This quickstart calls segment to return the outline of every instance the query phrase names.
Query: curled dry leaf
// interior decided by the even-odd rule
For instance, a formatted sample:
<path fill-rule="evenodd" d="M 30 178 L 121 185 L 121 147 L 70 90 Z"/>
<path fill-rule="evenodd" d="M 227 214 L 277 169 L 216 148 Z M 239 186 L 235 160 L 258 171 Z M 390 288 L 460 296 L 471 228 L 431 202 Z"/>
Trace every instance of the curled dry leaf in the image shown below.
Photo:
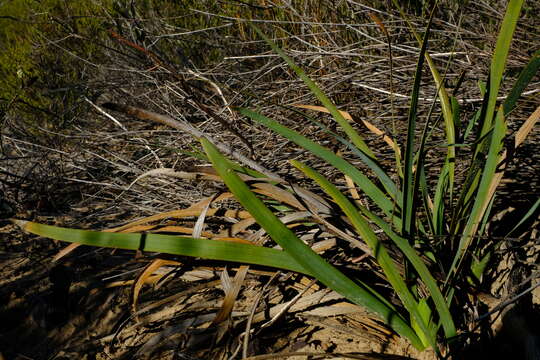
<path fill-rule="evenodd" d="M 170 265 L 182 265 L 179 262 L 170 260 L 159 259 L 155 259 L 147 266 L 145 268 L 134 281 L 131 291 L 131 304 L 132 312 L 135 314 L 137 310 L 136 307 L 139 294 L 142 287 L 152 274 L 158 269 L 163 266 Z M 160 277 L 154 280 L 158 280 L 161 276 Z"/>

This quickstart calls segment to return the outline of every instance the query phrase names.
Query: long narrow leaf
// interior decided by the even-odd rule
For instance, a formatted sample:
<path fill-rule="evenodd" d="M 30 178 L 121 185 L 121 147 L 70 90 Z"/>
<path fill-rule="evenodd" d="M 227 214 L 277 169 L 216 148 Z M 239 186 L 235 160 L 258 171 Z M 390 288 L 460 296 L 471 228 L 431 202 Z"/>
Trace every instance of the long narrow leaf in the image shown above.
<path fill-rule="evenodd" d="M 461 236 L 457 251 L 455 255 L 451 266 L 448 273 L 448 279 L 456 271 L 463 258 L 463 256 L 476 233 L 477 228 L 493 195 L 490 190 L 496 172 L 497 166 L 500 162 L 502 156 L 500 153 L 503 147 L 503 141 L 506 129 L 506 123 L 504 117 L 504 112 L 501 106 L 498 112 L 496 120 L 491 138 L 491 142 L 488 154 L 473 206 L 466 225 Z"/>
<path fill-rule="evenodd" d="M 487 91 L 484 95 L 483 105 L 479 117 L 480 128 L 478 134 L 471 166 L 468 172 L 461 196 L 455 209 L 454 220 L 451 226 L 451 233 L 458 235 L 463 233 L 463 225 L 460 219 L 468 219 L 466 226 L 468 233 L 471 229 L 475 231 L 478 224 L 474 226 L 470 224 L 472 214 L 468 210 L 477 212 L 474 216 L 479 216 L 480 208 L 469 205 L 474 201 L 473 196 L 479 191 L 480 181 L 480 175 L 485 167 L 485 154 L 489 145 L 489 138 L 490 132 L 493 127 L 493 119 L 497 102 L 497 98 L 513 34 L 516 27 L 523 0 L 510 0 L 500 29 L 495 50 L 492 59 L 488 81 Z M 514 106 L 515 102 L 532 76 L 529 72 L 535 69 L 538 65 L 533 57 L 527 69 L 516 83 L 510 94 L 509 99 L 503 106 L 503 118 Z M 451 268 L 455 270 L 458 259 L 462 254 L 456 254 Z M 468 242 L 461 236 L 459 253 L 464 249 L 460 248 Z M 480 221 L 477 217 L 476 222 Z"/>
<path fill-rule="evenodd" d="M 283 251 L 259 246 L 225 241 L 192 238 L 180 236 L 156 234 L 122 233 L 101 232 L 66 228 L 19 220 L 13 221 L 25 230 L 34 234 L 62 241 L 93 246 L 164 253 L 178 255 L 204 258 L 213 260 L 228 261 L 273 267 L 313 275 L 312 273 L 293 259 L 290 255 Z"/>
<path fill-rule="evenodd" d="M 360 214 L 357 207 L 344 196 L 336 187 L 320 174 L 308 166 L 292 159 L 291 163 L 309 177 L 318 183 L 318 184 L 340 207 L 354 226 L 360 236 L 371 248 L 377 261 L 383 270 L 388 280 L 402 301 L 405 307 L 413 316 L 416 320 L 425 337 L 429 340 L 429 345 L 435 349 L 435 338 L 434 334 L 430 334 L 428 327 L 418 310 L 418 304 L 409 290 L 406 284 L 400 275 L 395 264 L 389 255 L 384 246 L 378 239 L 376 235 L 367 222 Z"/>
<path fill-rule="evenodd" d="M 512 89 L 509 94 L 505 100 L 503 105 L 505 114 L 506 115 L 514 108 L 517 101 L 527 86 L 534 77 L 538 72 L 540 68 L 540 50 L 537 50 L 532 56 L 529 62 L 521 72 Z"/>
<path fill-rule="evenodd" d="M 455 147 L 451 145 L 455 144 L 455 138 L 454 117 L 448 93 L 444 85 L 444 81 L 437 69 L 433 60 L 427 51 L 425 53 L 425 59 L 428 64 L 437 88 L 439 98 L 444 121 L 448 147 L 447 152 L 448 187 L 449 193 L 452 194 L 453 192 L 455 173 Z M 398 0 L 392 0 L 394 5 L 398 8 L 402 17 L 406 21 L 409 28 L 421 47 L 422 39 L 415 29 L 412 23 L 403 11 L 399 4 Z M 438 1 L 434 5 L 431 15 L 432 17 Z"/>
<path fill-rule="evenodd" d="M 530 216 L 534 214 L 539 207 L 540 205 L 540 199 L 539 197 L 533 205 L 521 219 L 506 235 L 507 238 L 509 236 L 527 220 Z"/>
<path fill-rule="evenodd" d="M 396 234 L 389 225 L 377 216 L 370 212 L 365 208 L 361 208 L 362 213 L 372 221 L 380 228 L 384 231 L 386 235 L 390 238 L 403 253 L 411 263 L 414 268 L 430 292 L 442 323 L 447 338 L 453 338 L 456 334 L 456 328 L 449 310 L 449 305 L 442 294 L 435 279 L 434 279 L 426 265 L 417 254 L 413 247 L 409 244 L 407 240 Z"/>
<path fill-rule="evenodd" d="M 426 285 L 431 294 L 442 322 L 445 332 L 446 337 L 450 338 L 456 335 L 456 329 L 447 304 L 435 280 L 425 264 L 407 240 L 399 236 L 393 231 L 391 226 L 375 215 L 364 207 L 361 207 L 361 212 L 371 220 L 384 231 L 405 255 Z M 347 215 L 361 236 L 372 249 L 377 256 L 381 257 L 385 262 L 381 266 L 385 272 L 388 271 L 394 276 L 398 277 L 397 283 L 401 281 L 400 275 L 392 274 L 395 271 L 393 262 L 387 258 L 388 254 L 373 231 L 364 219 L 359 215 L 356 207 L 332 184 L 314 170 L 310 168 L 306 165 L 293 160 L 291 163 L 315 181 L 331 196 Z M 404 283 L 398 286 L 405 286 L 406 291 L 409 291 Z"/>
<path fill-rule="evenodd" d="M 341 171 L 352 178 L 355 183 L 373 200 L 376 205 L 380 207 L 387 216 L 392 217 L 396 209 L 395 204 L 366 176 L 362 172 L 345 160 L 326 148 L 314 142 L 300 134 L 280 124 L 276 121 L 268 118 L 260 114 L 245 108 L 241 108 L 238 112 L 260 123 L 299 145 L 313 154 L 321 158 Z"/>
<path fill-rule="evenodd" d="M 237 200 L 241 203 L 267 232 L 273 240 L 281 246 L 287 253 L 325 285 L 334 290 L 353 302 L 366 308 L 378 314 L 397 332 L 408 339 L 416 348 L 423 348 L 422 343 L 414 332 L 401 316 L 382 302 L 369 291 L 361 287 L 314 252 L 277 218 L 249 188 L 227 164 L 227 162 L 214 145 L 205 139 L 201 139 L 201 143 L 213 165 Z"/>
<path fill-rule="evenodd" d="M 257 27 L 255 25 L 251 24 L 255 30 L 271 47 L 293 70 L 300 77 L 313 93 L 330 112 L 336 121 L 342 128 L 356 146 L 362 151 L 375 160 L 375 156 L 366 144 L 362 138 L 346 120 L 333 103 L 307 74 L 298 66 L 294 62 L 291 58 L 286 55 L 284 51 L 280 48 Z"/>
<path fill-rule="evenodd" d="M 371 169 L 383 186 L 391 198 L 399 204 L 400 193 L 395 183 L 390 177 L 382 168 L 377 161 L 371 158 L 357 148 L 349 141 L 343 137 L 329 129 L 324 125 L 318 121 L 304 114 L 301 114 L 310 121 L 315 124 L 325 132 L 329 134 L 346 146 L 350 151 L 356 155 Z M 326 108 L 317 106 L 295 105 L 297 107 L 305 108 L 318 111 L 329 112 Z M 399 157 L 399 149 L 397 146 L 388 136 L 384 135 L 386 139 L 394 145 L 393 149 L 397 149 L 396 156 Z M 340 111 L 347 120 L 352 121 L 352 117 L 346 112 Z M 364 125 L 368 126 L 368 122 L 364 121 Z M 371 125 L 371 129 L 376 129 L 375 127 Z"/>
<path fill-rule="evenodd" d="M 403 198 L 402 203 L 402 227 L 401 231 L 403 236 L 413 235 L 414 231 L 412 226 L 415 213 L 413 183 L 414 176 L 413 171 L 413 165 L 416 125 L 419 93 L 422 75 L 422 69 L 424 62 L 424 56 L 426 52 L 428 43 L 429 33 L 432 18 L 430 18 L 424 37 L 417 64 L 409 109 L 407 137 L 403 168 L 404 174 L 402 194 Z"/>
<path fill-rule="evenodd" d="M 524 0 L 510 0 L 507 6 L 506 11 L 499 33 L 490 69 L 489 96 L 486 111 L 485 118 L 481 132 L 481 136 L 485 134 L 491 127 L 493 123 L 493 118 L 495 113 L 497 98 L 509 50 L 514 31 L 516 27 L 521 8 Z"/>

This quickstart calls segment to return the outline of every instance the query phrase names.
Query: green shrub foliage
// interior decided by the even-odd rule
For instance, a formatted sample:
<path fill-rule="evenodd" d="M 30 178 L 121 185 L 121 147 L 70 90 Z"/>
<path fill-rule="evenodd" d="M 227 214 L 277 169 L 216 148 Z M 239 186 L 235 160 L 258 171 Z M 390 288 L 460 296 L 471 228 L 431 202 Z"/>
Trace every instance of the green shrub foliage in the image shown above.
<path fill-rule="evenodd" d="M 53 0 L 41 1 L 17 0 L 0 3 L 0 78 L 2 82 L 0 89 L 0 104 L 2 112 L 9 114 L 32 133 L 39 127 L 54 129 L 66 126 L 77 114 L 82 96 L 87 94 L 87 82 L 93 66 L 92 59 L 100 56 L 99 39 L 104 36 L 106 28 L 103 24 L 105 17 L 100 15 L 107 6 L 108 1 L 99 2 L 80 0 L 69 1 Z"/>

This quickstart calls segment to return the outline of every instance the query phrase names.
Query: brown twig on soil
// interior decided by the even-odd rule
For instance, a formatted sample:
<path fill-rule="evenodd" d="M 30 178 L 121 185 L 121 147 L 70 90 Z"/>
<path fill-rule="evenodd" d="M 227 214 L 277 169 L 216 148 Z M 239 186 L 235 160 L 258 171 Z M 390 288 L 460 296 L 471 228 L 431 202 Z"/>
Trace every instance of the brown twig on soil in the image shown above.
<path fill-rule="evenodd" d="M 476 322 L 480 321 L 499 311 L 504 309 L 507 306 L 515 303 L 522 297 L 526 295 L 534 290 L 540 286 L 540 283 L 536 283 L 538 284 L 532 286 L 513 296 L 506 300 L 502 300 L 494 306 L 487 312 L 481 315 L 477 316 L 474 320 Z M 487 298 L 491 298 L 493 297 L 487 294 L 483 294 L 482 300 L 485 300 Z M 494 301 L 490 299 L 492 303 Z"/>

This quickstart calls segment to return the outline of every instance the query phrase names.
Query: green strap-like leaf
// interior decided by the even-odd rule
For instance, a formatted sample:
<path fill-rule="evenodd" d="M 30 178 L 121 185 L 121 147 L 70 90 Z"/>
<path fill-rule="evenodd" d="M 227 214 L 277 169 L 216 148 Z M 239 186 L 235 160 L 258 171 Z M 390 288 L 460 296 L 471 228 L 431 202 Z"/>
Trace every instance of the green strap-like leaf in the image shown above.
<path fill-rule="evenodd" d="M 326 179 L 308 166 L 292 159 L 291 163 L 300 170 L 319 184 L 327 194 L 331 196 L 345 213 L 357 230 L 359 234 L 374 252 L 375 256 L 398 295 L 414 309 L 410 310 L 406 308 L 413 313 L 417 310 L 417 305 L 404 282 L 397 271 L 393 262 L 373 231 L 365 220 L 359 215 L 357 207 L 350 202 L 337 188 Z M 363 207 L 361 207 L 361 211 L 390 237 L 411 263 L 426 285 L 431 294 L 440 317 L 447 338 L 451 338 L 456 335 L 456 331 L 454 323 L 447 304 L 435 280 L 425 264 L 412 247 L 407 240 L 399 236 L 393 231 L 391 226 L 375 215 Z"/>
<path fill-rule="evenodd" d="M 461 196 L 456 206 L 451 227 L 451 234 L 460 237 L 458 250 L 454 257 L 447 280 L 451 277 L 458 268 L 464 254 L 473 238 L 482 219 L 486 219 L 486 206 L 491 199 L 486 199 L 487 191 L 486 184 L 490 179 L 486 177 L 487 169 L 494 169 L 493 161 L 497 160 L 498 156 L 493 153 L 494 145 L 499 149 L 503 144 L 493 144 L 493 137 L 503 136 L 499 131 L 506 128 L 505 116 L 513 107 L 517 99 L 530 79 L 533 71 L 537 71 L 538 63 L 533 58 L 522 74 L 511 92 L 508 100 L 498 112 L 493 126 L 493 120 L 497 103 L 497 98 L 507 59 L 513 34 L 515 30 L 523 2 L 523 0 L 510 0 L 500 29 L 490 69 L 487 91 L 484 95 L 483 105 L 479 117 L 480 128 L 471 166 L 468 172 Z"/>
<path fill-rule="evenodd" d="M 527 212 L 520 220 L 506 235 L 506 237 L 510 236 L 513 232 L 533 215 L 534 215 L 536 211 L 540 206 L 540 199 L 539 197 Z"/>
<path fill-rule="evenodd" d="M 456 329 L 450 312 L 449 307 L 428 268 L 407 240 L 401 237 L 395 233 L 390 225 L 364 207 L 359 208 L 365 216 L 383 230 L 403 253 L 411 263 L 427 287 L 431 294 L 443 326 L 447 338 L 453 338 L 456 334 Z M 374 251 L 377 256 L 388 256 L 382 244 L 363 218 L 359 216 L 356 206 L 351 203 L 337 188 L 317 172 L 306 165 L 295 161 L 291 161 L 294 165 L 319 184 L 336 202 L 343 210 L 357 229 L 362 237 Z M 388 268 L 381 266 L 385 272 L 387 271 L 394 272 L 393 263 L 387 257 L 385 264 Z M 397 273 L 392 278 L 398 277 L 397 283 L 402 281 Z M 404 283 L 397 287 L 405 286 L 407 293 L 408 289 Z"/>
<path fill-rule="evenodd" d="M 66 228 L 18 220 L 13 221 L 25 230 L 34 234 L 62 241 L 92 246 L 165 253 L 169 254 L 204 258 L 205 259 L 237 262 L 242 263 L 266 266 L 303 273 L 309 275 L 313 275 L 284 251 L 253 245 L 217 240 L 199 239 L 174 235 L 127 233 L 119 233 L 92 231 Z"/>
<path fill-rule="evenodd" d="M 291 159 L 291 163 L 309 177 L 318 183 L 318 184 L 340 207 L 354 226 L 360 236 L 370 247 L 377 261 L 383 270 L 388 280 L 402 301 L 406 309 L 413 315 L 426 338 L 429 339 L 429 345 L 435 349 L 435 334 L 430 333 L 427 325 L 418 310 L 418 304 L 411 293 L 398 271 L 395 264 L 389 255 L 384 246 L 379 240 L 367 222 L 360 214 L 355 206 L 331 183 L 325 178 L 313 169 L 306 165 Z"/>
<path fill-rule="evenodd" d="M 333 117 L 349 137 L 352 142 L 356 146 L 362 151 L 375 160 L 375 156 L 366 144 L 362 138 L 351 125 L 343 116 L 332 102 L 308 75 L 298 66 L 294 62 L 291 58 L 287 56 L 283 50 L 281 49 L 258 28 L 252 24 L 251 25 L 255 30 L 272 48 L 295 72 L 304 82 L 315 96 L 321 101 L 322 105 L 328 109 Z"/>
<path fill-rule="evenodd" d="M 408 123 L 407 138 L 403 164 L 404 173 L 402 194 L 403 198 L 402 203 L 402 227 L 401 232 L 403 236 L 414 236 L 413 220 L 415 216 L 415 206 L 413 186 L 414 175 L 413 173 L 416 124 L 418 103 L 419 93 L 422 75 L 422 69 L 424 62 L 424 56 L 426 53 L 432 17 L 431 16 L 422 43 L 421 49 L 417 63 L 408 116 Z"/>
<path fill-rule="evenodd" d="M 417 348 L 423 348 L 422 342 L 403 318 L 386 304 L 380 300 L 369 291 L 361 287 L 313 251 L 276 217 L 228 165 L 228 163 L 215 146 L 205 139 L 201 139 L 201 143 L 214 167 L 229 189 L 243 206 L 257 221 L 266 231 L 273 240 L 280 245 L 283 249 L 309 272 L 325 285 L 339 293 L 351 301 L 376 313 L 384 319 L 396 332 L 405 337 Z"/>
<path fill-rule="evenodd" d="M 476 233 L 477 228 L 485 214 L 488 202 L 491 201 L 492 194 L 488 193 L 498 165 L 501 159 L 501 151 L 503 147 L 503 141 L 506 130 L 506 124 L 504 116 L 504 111 L 502 105 L 498 112 L 491 137 L 490 147 L 474 201 L 470 214 L 467 219 L 466 225 L 460 237 L 458 248 L 448 273 L 448 280 L 459 267 L 459 265 L 463 259 L 463 256 Z"/>
<path fill-rule="evenodd" d="M 343 137 L 329 129 L 324 125 L 318 121 L 304 114 L 300 114 L 316 125 L 322 130 L 336 139 L 346 146 L 351 152 L 359 157 L 373 172 L 377 177 L 392 200 L 397 202 L 398 207 L 401 207 L 400 202 L 401 194 L 396 185 L 389 175 L 384 171 L 377 161 L 371 158 L 357 148 L 349 141 Z M 394 153 L 398 154 L 400 153 L 396 152 Z"/>
<path fill-rule="evenodd" d="M 480 135 L 482 136 L 487 133 L 492 126 L 496 107 L 498 93 L 505 68 L 506 62 L 514 32 L 516 27 L 521 8 L 524 0 L 510 0 L 507 6 L 505 15 L 500 28 L 494 53 L 492 59 L 490 70 L 489 95 L 483 126 Z"/>
<path fill-rule="evenodd" d="M 437 69 L 433 60 L 427 51 L 425 53 L 425 59 L 428 64 L 437 88 L 439 98 L 444 121 L 448 147 L 447 151 L 448 191 L 451 195 L 453 192 L 455 173 L 455 147 L 451 145 L 455 144 L 455 138 L 454 117 L 448 93 L 444 85 L 444 81 Z M 392 0 L 394 4 L 399 11 L 403 19 L 405 19 L 410 30 L 421 47 L 422 39 L 411 22 L 403 11 L 398 0 Z M 433 6 L 433 10 L 436 8 L 438 1 Z M 433 12 L 432 10 L 431 16 L 433 16 Z"/>
<path fill-rule="evenodd" d="M 512 89 L 509 94 L 505 100 L 503 105 L 505 114 L 506 115 L 514 108 L 517 101 L 527 86 L 534 77 L 538 72 L 540 68 L 540 50 L 537 50 L 531 58 L 529 62 L 521 72 Z"/>
<path fill-rule="evenodd" d="M 393 231 L 390 225 L 383 221 L 383 220 L 366 209 L 362 207 L 361 210 L 363 214 L 385 232 L 385 233 L 396 245 L 400 249 L 410 262 L 430 292 L 434 302 L 445 332 L 445 334 L 448 339 L 454 337 L 456 334 L 456 328 L 449 310 L 449 301 L 446 301 L 435 280 L 426 265 L 406 239 L 402 238 Z"/>
<path fill-rule="evenodd" d="M 350 177 L 361 189 L 369 197 L 382 209 L 387 216 L 396 218 L 393 214 L 396 208 L 393 202 L 366 176 L 359 170 L 351 164 L 331 151 L 300 134 L 280 124 L 276 121 L 268 118 L 260 114 L 245 108 L 240 108 L 239 112 L 244 115 L 249 117 L 254 120 L 269 128 L 329 163 Z"/>

